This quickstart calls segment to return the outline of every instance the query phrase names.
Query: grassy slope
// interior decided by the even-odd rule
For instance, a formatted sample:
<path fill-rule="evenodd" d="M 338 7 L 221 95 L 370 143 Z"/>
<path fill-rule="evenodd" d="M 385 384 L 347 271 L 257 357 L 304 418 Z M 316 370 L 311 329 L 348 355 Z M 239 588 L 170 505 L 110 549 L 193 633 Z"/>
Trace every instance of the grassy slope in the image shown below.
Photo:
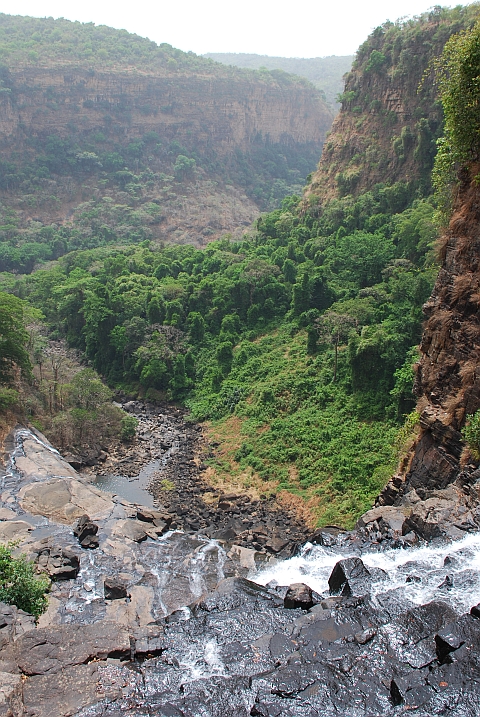
<path fill-rule="evenodd" d="M 354 398 L 343 383 L 333 384 L 333 348 L 314 358 L 306 354 L 306 331 L 300 331 L 292 337 L 292 324 L 286 323 L 253 342 L 243 342 L 236 347 L 235 356 L 239 358 L 248 343 L 252 355 L 245 363 L 235 362 L 227 384 L 245 386 L 245 397 L 236 405 L 234 414 L 209 422 L 208 433 L 212 440 L 221 443 L 220 456 L 211 463 L 216 479 L 248 488 L 254 486 L 264 492 L 279 493 L 286 491 L 302 499 L 315 523 L 321 525 L 335 523 L 351 527 L 359 514 L 367 510 L 396 467 L 398 453 L 396 443 L 399 428 L 395 421 L 362 421 Z M 347 372 L 344 345 L 340 351 L 340 375 Z M 194 412 L 201 409 L 201 399 L 189 402 Z"/>

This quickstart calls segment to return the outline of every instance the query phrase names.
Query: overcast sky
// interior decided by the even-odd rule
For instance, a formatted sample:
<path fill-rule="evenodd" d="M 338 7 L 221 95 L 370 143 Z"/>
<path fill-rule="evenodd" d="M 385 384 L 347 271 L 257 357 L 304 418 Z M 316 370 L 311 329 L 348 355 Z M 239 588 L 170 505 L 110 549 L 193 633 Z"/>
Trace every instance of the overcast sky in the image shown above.
<path fill-rule="evenodd" d="M 385 2 L 377 0 L 304 0 L 297 2 L 277 0 L 153 0 L 83 0 L 75 2 L 63 0 L 0 0 L 0 12 L 12 14 L 59 17 L 122 28 L 161 43 L 166 42 L 185 51 L 193 51 L 199 54 L 210 52 L 242 52 L 291 57 L 308 57 L 352 54 L 374 28 L 388 19 L 394 21 L 401 17 L 419 14 L 436 4 L 430 0 L 392 0 Z"/>

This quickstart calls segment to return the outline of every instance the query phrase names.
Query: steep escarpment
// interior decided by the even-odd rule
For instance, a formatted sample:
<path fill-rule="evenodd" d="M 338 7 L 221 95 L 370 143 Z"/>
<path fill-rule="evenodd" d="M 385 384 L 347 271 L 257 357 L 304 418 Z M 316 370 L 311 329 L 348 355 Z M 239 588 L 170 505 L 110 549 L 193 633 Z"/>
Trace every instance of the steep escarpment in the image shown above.
<path fill-rule="evenodd" d="M 243 53 L 208 53 L 204 56 L 225 64 L 252 69 L 278 70 L 305 77 L 323 92 L 328 103 L 337 110 L 341 108 L 336 96 L 343 91 L 343 75 L 350 70 L 354 56 L 335 56 L 308 58 L 289 58 Z"/>
<path fill-rule="evenodd" d="M 0 194 L 3 206 L 2 224 L 11 227 L 2 237 L 2 270 L 29 272 L 36 261 L 56 258 L 66 251 L 119 241 L 127 242 L 153 239 L 202 244 L 225 233 L 248 228 L 260 209 L 275 206 L 287 194 L 300 191 L 307 174 L 315 164 L 334 116 L 319 92 L 303 79 L 231 68 L 121 31 L 60 20 L 0 16 Z M 50 245 L 32 253 L 33 261 L 26 261 L 24 244 Z"/>
<path fill-rule="evenodd" d="M 333 198 L 351 194 L 357 196 L 379 184 L 405 183 L 410 193 L 429 194 L 430 190 L 430 175 L 436 151 L 436 139 L 442 134 L 443 114 L 430 68 L 432 61 L 441 54 L 445 43 L 451 35 L 472 25 L 478 12 L 476 4 L 465 8 L 458 7 L 453 10 L 436 8 L 415 19 L 394 23 L 388 22 L 376 29 L 359 49 L 351 72 L 347 75 L 342 100 L 342 108 L 336 119 L 324 149 L 318 170 L 313 176 L 308 194 L 312 200 L 324 204 Z"/>
<path fill-rule="evenodd" d="M 443 262 L 432 295 L 424 307 L 426 322 L 420 347 L 422 354 L 416 373 L 415 391 L 419 400 L 421 434 L 414 447 L 404 483 L 398 484 L 401 494 L 413 488 L 419 493 L 445 488 L 456 480 L 461 472 L 463 463 L 472 461 L 472 457 L 464 453 L 465 459 L 461 460 L 465 446 L 460 432 L 465 424 L 467 416 L 475 413 L 480 407 L 480 322 L 478 309 L 480 294 L 480 231 L 479 188 L 474 178 L 478 167 L 464 172 L 450 225 L 442 244 Z"/>

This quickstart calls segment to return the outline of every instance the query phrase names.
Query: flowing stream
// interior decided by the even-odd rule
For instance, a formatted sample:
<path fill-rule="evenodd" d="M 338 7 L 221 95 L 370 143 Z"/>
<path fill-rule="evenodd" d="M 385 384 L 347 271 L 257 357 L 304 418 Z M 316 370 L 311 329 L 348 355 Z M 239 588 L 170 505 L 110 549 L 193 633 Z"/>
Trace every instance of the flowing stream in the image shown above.
<path fill-rule="evenodd" d="M 76 717 L 166 717 L 339 717 L 396 717 L 411 709 L 418 717 L 445 714 L 454 717 L 477 717 L 480 713 L 480 669 L 472 663 L 480 649 L 457 650 L 466 665 L 449 672 L 438 655 L 434 638 L 440 629 L 458 619 L 474 631 L 461 637 L 475 647 L 477 619 L 465 614 L 480 601 L 480 534 L 471 533 L 459 541 L 438 540 L 415 547 L 387 549 L 380 544 L 362 551 L 345 535 L 334 547 L 305 544 L 298 555 L 287 560 L 274 559 L 262 568 L 251 569 L 245 582 L 246 569 L 228 543 L 177 530 L 138 542 L 124 539 L 118 529 L 125 523 L 148 526 L 137 519 L 137 507 L 119 492 L 90 494 L 107 502 L 98 519 L 99 548 L 83 551 L 75 542 L 70 525 L 25 510 L 22 495 L 30 486 L 57 484 L 62 476 L 78 497 L 93 485 L 79 478 L 39 436 L 23 429 L 17 431 L 9 462 L 0 477 L 0 505 L 9 516 L 3 523 L 27 524 L 27 546 L 42 538 L 49 546 L 73 548 L 80 558 L 80 570 L 76 579 L 53 582 L 50 612 L 42 618 L 45 625 L 90 625 L 107 621 L 129 626 L 129 630 L 154 629 L 158 645 L 135 661 L 115 659 L 98 663 L 97 682 L 105 687 L 122 684 L 122 690 L 110 705 L 109 697 L 74 713 Z M 349 601 L 330 597 L 328 580 L 336 563 L 346 557 L 360 557 L 373 576 L 365 596 Z M 284 609 L 282 586 L 304 582 L 320 595 L 311 611 Z M 128 599 L 105 600 L 104 580 L 121 575 L 128 585 Z M 156 466 L 147 463 L 145 472 L 133 486 L 140 491 Z M 46 494 L 36 490 L 41 502 Z"/>
<path fill-rule="evenodd" d="M 388 575 L 388 579 L 375 582 L 371 592 L 374 601 L 378 602 L 382 595 L 396 591 L 398 597 L 417 605 L 424 604 L 436 599 L 445 601 L 458 612 L 466 612 L 480 600 L 480 533 L 471 533 L 461 540 L 453 542 L 441 542 L 409 548 L 380 551 L 362 552 L 361 557 L 367 567 L 383 569 Z M 320 594 L 328 592 L 328 579 L 336 562 L 341 558 L 358 556 L 358 553 L 345 551 L 340 555 L 338 549 L 307 544 L 298 556 L 271 566 L 250 575 L 251 579 L 265 586 L 273 581 L 280 585 L 304 582 Z"/>

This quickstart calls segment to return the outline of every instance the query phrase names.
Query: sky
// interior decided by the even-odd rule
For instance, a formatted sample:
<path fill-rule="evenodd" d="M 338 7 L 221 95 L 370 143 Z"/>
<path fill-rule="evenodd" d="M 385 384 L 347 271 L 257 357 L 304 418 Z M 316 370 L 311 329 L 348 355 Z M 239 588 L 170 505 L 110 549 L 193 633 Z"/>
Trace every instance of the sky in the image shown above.
<path fill-rule="evenodd" d="M 159 43 L 166 42 L 182 50 L 203 54 L 209 52 L 239 52 L 288 57 L 317 57 L 352 54 L 374 28 L 385 21 L 420 14 L 436 4 L 430 0 L 362 0 L 303 0 L 296 2 L 281 0 L 139 0 L 84 0 L 77 2 L 62 0 L 0 0 L 0 12 L 41 17 L 49 16 L 106 25 L 136 33 Z"/>

